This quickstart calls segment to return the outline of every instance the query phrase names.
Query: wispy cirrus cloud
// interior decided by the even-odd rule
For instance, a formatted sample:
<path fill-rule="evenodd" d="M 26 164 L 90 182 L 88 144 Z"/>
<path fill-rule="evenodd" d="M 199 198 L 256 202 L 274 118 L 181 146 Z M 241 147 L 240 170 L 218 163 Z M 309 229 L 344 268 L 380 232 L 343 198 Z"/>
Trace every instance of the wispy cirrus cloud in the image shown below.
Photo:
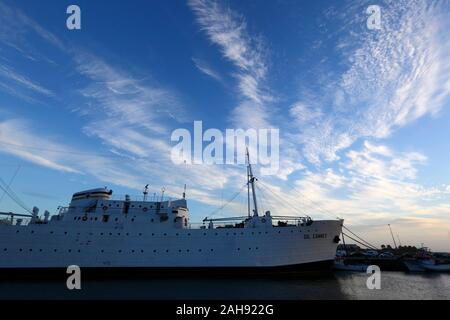
<path fill-rule="evenodd" d="M 234 65 L 238 69 L 234 74 L 238 82 L 238 90 L 242 96 L 242 100 L 234 110 L 232 117 L 233 122 L 239 126 L 244 127 L 256 127 L 265 128 L 270 127 L 269 122 L 269 111 L 264 104 L 275 99 L 268 93 L 268 90 L 264 83 L 267 77 L 268 67 L 266 61 L 266 57 L 267 53 L 262 40 L 257 37 L 251 37 L 248 33 L 244 17 L 231 9 L 226 7 L 221 3 L 217 1 L 193 0 L 189 0 L 188 3 L 191 9 L 195 12 L 198 22 L 212 43 L 216 44 L 220 49 L 224 57 Z"/>
<path fill-rule="evenodd" d="M 7 80 L 12 81 L 27 89 L 46 96 L 53 96 L 54 94 L 52 90 L 48 89 L 37 83 L 33 81 L 27 77 L 21 74 L 9 67 L 4 65 L 0 65 L 0 77 Z"/>
<path fill-rule="evenodd" d="M 386 138 L 399 128 L 405 126 L 426 115 L 436 115 L 450 95 L 449 36 L 443 31 L 448 29 L 450 12 L 443 2 L 432 3 L 420 1 L 385 1 L 379 5 L 382 7 L 382 30 L 369 30 L 364 28 L 366 16 L 359 14 L 364 8 L 364 4 L 353 4 L 347 7 L 345 13 L 330 15 L 333 22 L 345 22 L 346 29 L 341 29 L 339 33 L 330 35 L 337 43 L 336 51 L 341 57 L 346 67 L 342 73 L 334 73 L 325 79 L 326 83 L 318 83 L 322 88 L 319 94 L 306 95 L 291 108 L 291 113 L 297 121 L 303 121 L 304 126 L 295 138 L 302 142 L 305 156 L 312 164 L 319 164 L 323 161 L 334 161 L 339 159 L 339 152 L 351 146 L 354 142 L 363 137 Z M 297 105 L 306 105 L 309 109 L 300 110 Z"/>
<path fill-rule="evenodd" d="M 206 62 L 201 59 L 197 58 L 192 58 L 192 60 L 194 63 L 194 64 L 198 70 L 219 82 L 223 83 L 223 80 L 220 74 L 216 71 L 211 68 Z"/>

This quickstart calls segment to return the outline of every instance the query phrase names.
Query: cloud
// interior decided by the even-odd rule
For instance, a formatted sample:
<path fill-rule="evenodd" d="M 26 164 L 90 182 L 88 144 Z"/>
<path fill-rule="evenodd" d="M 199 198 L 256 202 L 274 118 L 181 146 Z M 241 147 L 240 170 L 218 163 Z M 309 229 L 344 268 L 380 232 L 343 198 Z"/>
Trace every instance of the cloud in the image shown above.
<path fill-rule="evenodd" d="M 191 0 L 188 3 L 191 9 L 195 12 L 198 22 L 207 35 L 210 41 L 219 47 L 224 57 L 234 65 L 238 69 L 234 74 L 238 82 L 238 89 L 243 99 L 233 111 L 232 119 L 235 124 L 240 127 L 258 127 L 269 128 L 269 111 L 264 104 L 275 99 L 268 92 L 264 84 L 267 74 L 268 69 L 266 61 L 266 50 L 261 39 L 256 37 L 251 37 L 248 33 L 244 17 L 236 12 L 224 6 L 217 1 Z"/>
<path fill-rule="evenodd" d="M 361 15 L 363 5 L 358 3 L 346 6 L 342 13 L 329 16 L 329 23 L 344 24 L 346 28 L 341 28 L 338 32 L 330 34 L 330 40 L 337 43 L 335 53 L 341 57 L 342 67 L 335 69 L 343 72 L 324 70 L 329 76 L 316 83 L 320 90 L 314 94 L 307 94 L 291 108 L 291 114 L 298 122 L 301 110 L 302 127 L 294 137 L 302 142 L 304 154 L 310 163 L 318 165 L 323 161 L 335 161 L 340 159 L 339 152 L 348 148 L 357 140 L 368 137 L 379 138 L 387 138 L 396 130 L 409 124 L 426 115 L 436 116 L 450 95 L 450 55 L 448 33 L 442 32 L 448 29 L 449 13 L 442 2 L 432 4 L 425 1 L 385 1 L 379 5 L 382 7 L 382 30 L 376 31 L 363 28 L 367 17 Z M 304 84 L 302 93 L 313 92 Z M 308 106 L 308 109 L 302 109 L 297 106 Z"/>
<path fill-rule="evenodd" d="M 200 59 L 196 58 L 192 58 L 192 60 L 197 68 L 198 69 L 203 73 L 216 80 L 220 82 L 223 82 L 223 80 L 221 76 L 214 70 L 204 61 Z"/>
<path fill-rule="evenodd" d="M 9 80 L 11 80 L 24 87 L 35 92 L 48 96 L 53 96 L 54 94 L 52 91 L 34 82 L 28 78 L 22 75 L 11 69 L 11 68 L 4 65 L 0 65 L 0 76 Z"/>

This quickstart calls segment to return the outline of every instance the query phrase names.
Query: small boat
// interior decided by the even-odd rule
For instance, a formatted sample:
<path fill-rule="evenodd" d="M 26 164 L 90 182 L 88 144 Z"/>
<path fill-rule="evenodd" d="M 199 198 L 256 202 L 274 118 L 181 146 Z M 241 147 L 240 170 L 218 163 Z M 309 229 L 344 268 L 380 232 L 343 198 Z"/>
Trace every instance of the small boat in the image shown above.
<path fill-rule="evenodd" d="M 362 264 L 346 264 L 344 259 L 338 258 L 337 258 L 334 263 L 334 268 L 335 270 L 346 271 L 365 272 L 367 271 L 368 265 Z"/>
<path fill-rule="evenodd" d="M 422 267 L 427 271 L 442 272 L 450 272 L 450 262 L 448 261 L 441 261 L 437 259 L 429 259 L 431 260 L 426 260 L 421 262 Z"/>

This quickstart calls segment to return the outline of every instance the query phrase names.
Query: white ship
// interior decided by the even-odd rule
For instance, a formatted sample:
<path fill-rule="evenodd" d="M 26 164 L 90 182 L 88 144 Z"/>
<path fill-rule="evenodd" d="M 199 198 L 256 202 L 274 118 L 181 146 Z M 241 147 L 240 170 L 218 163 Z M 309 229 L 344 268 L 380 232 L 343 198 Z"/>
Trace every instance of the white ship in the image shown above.
<path fill-rule="evenodd" d="M 2 213 L 9 217 L 0 224 L 0 273 L 30 271 L 35 272 L 58 269 L 64 270 L 71 265 L 77 265 L 83 270 L 98 271 L 102 274 L 119 271 L 127 273 L 142 271 L 152 274 L 159 272 L 169 273 L 179 271 L 186 273 L 194 271 L 217 273 L 236 271 L 260 271 L 264 273 L 329 270 L 333 264 L 343 220 L 313 220 L 308 217 L 288 217 L 274 216 L 268 211 L 262 214 L 258 210 L 255 192 L 255 180 L 250 163 L 247 170 L 248 204 L 248 215 L 244 217 L 215 219 L 205 219 L 202 226 L 195 228 L 191 226 L 185 193 L 180 200 L 148 199 L 146 190 L 142 199 L 136 201 L 127 196 L 119 200 L 112 199 L 112 190 L 102 188 L 74 193 L 69 207 L 60 208 L 58 215 L 50 216 L 47 210 L 42 218 L 38 214 L 39 210 L 35 207 L 31 216 L 9 213 Z"/>

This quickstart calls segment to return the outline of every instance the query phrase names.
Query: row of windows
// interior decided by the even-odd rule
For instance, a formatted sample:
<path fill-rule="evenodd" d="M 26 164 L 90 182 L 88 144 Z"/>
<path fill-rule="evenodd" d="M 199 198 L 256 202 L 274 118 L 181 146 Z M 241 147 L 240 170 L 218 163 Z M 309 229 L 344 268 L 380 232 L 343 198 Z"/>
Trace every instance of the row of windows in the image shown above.
<path fill-rule="evenodd" d="M 98 217 L 92 217 L 88 218 L 85 216 L 75 216 L 73 220 L 76 221 L 80 221 L 80 220 L 85 222 L 86 221 L 98 221 Z M 102 222 L 108 222 L 109 219 L 105 218 L 107 216 L 103 216 Z M 119 221 L 119 218 L 116 217 L 114 220 L 115 222 Z M 133 218 L 132 217 L 131 222 L 134 222 L 135 220 L 135 218 Z M 149 221 L 154 222 L 154 220 L 153 218 Z"/>
<path fill-rule="evenodd" d="M 142 207 L 142 205 L 138 205 L 139 209 L 140 208 L 148 209 L 148 207 Z M 150 204 L 150 209 L 153 209 L 154 207 L 155 206 L 151 205 Z M 116 207 L 118 208 L 121 206 L 118 204 L 116 204 Z M 112 204 L 108 204 L 108 207 L 112 207 Z M 99 206 L 104 207 L 104 204 L 103 203 Z M 132 208 L 136 207 L 135 205 L 131 205 Z M 161 204 L 160 208 L 164 208 L 163 204 L 162 206 Z M 175 207 L 172 207 L 172 209 L 175 209 Z M 155 207 L 156 208 L 156 205 Z"/>
<path fill-rule="evenodd" d="M 139 252 L 144 253 L 144 249 L 138 250 L 131 249 L 130 252 L 133 253 Z M 178 249 L 178 253 L 186 252 L 188 253 L 192 251 L 189 249 L 184 250 L 180 249 Z M 76 250 L 69 249 L 66 251 L 70 253 L 73 252 L 71 251 L 80 253 L 81 251 L 80 249 Z M 20 252 L 26 251 L 30 252 L 34 252 L 33 251 L 33 249 L 31 249 L 25 250 L 21 248 L 17 250 Z M 253 247 L 248 247 L 249 251 L 253 250 L 257 250 L 260 248 L 256 247 L 252 248 Z M 160 252 L 165 252 L 167 253 L 171 251 L 168 249 L 159 251 Z M 204 250 L 204 251 L 208 252 L 206 251 L 214 252 L 214 248 L 212 248 L 208 250 Z M 41 252 L 45 251 L 42 249 L 38 249 L 40 250 L 34 250 L 36 252 Z M 54 250 L 49 250 L 54 252 L 58 252 L 58 249 L 52 249 Z M 158 251 L 159 250 L 153 249 L 153 253 L 157 253 Z M 119 253 L 124 252 L 120 249 L 116 251 Z M 8 248 L 4 248 L 3 251 L 6 252 L 8 251 Z M 203 249 L 198 249 L 198 252 L 203 252 Z M 237 248 L 236 251 L 241 251 L 241 248 Z M 103 253 L 105 252 L 103 248 L 100 252 Z M 191 250 L 194 251 L 196 250 Z"/>
<path fill-rule="evenodd" d="M 236 236 L 237 234 L 244 235 L 244 232 L 236 233 L 237 232 L 230 233 L 228 232 L 224 234 L 227 236 L 232 235 Z M 108 233 L 111 237 L 113 234 L 112 232 L 106 233 L 102 232 L 98 234 L 102 236 Z M 264 233 L 260 231 L 261 232 L 251 232 L 251 236 L 256 234 L 260 235 Z M 203 236 L 207 236 L 209 234 L 205 232 L 204 231 Z M 215 236 L 218 236 L 219 234 L 218 232 L 214 232 Z M 162 234 L 164 236 L 168 236 L 167 232 Z M 175 232 L 175 236 L 180 236 L 180 234 Z M 130 235 L 130 233 L 125 233 L 126 237 Z M 155 236 L 156 234 L 151 232 L 151 236 Z M 264 234 L 268 234 L 270 232 L 266 231 L 265 230 Z M 137 236 L 142 236 L 142 233 L 138 233 Z M 64 232 L 65 235 L 68 235 L 68 231 Z M 20 231 L 16 229 L 16 233 L 20 233 Z M 30 234 L 34 234 L 34 230 L 32 230 Z M 290 230 L 290 233 L 294 233 L 294 230 Z M 50 231 L 50 234 L 54 234 L 54 231 Z M 121 233 L 117 233 L 117 237 L 121 235 Z M 187 233 L 187 236 L 191 236 L 191 233 Z M 278 234 L 281 234 L 281 231 L 278 231 Z M 79 231 L 76 235 L 80 235 Z M 302 232 L 302 229 L 297 232 Z M 311 230 L 307 230 L 308 233 Z M 89 235 L 93 235 L 92 233 Z"/>

